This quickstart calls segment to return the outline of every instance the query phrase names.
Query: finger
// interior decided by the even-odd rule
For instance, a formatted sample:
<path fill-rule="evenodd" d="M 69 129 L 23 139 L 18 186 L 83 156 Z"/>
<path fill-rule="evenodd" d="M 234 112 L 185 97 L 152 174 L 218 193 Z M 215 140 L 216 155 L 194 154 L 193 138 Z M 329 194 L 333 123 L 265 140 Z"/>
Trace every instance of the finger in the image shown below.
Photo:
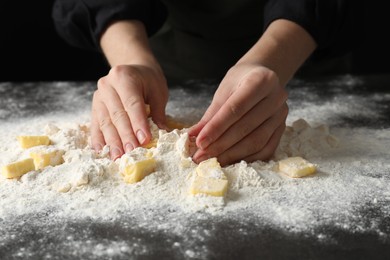
<path fill-rule="evenodd" d="M 234 124 L 221 136 L 213 143 L 205 149 L 209 154 L 216 155 L 220 155 L 234 145 L 251 133 L 262 124 L 269 118 L 271 117 L 284 106 L 287 99 L 287 93 L 284 91 L 274 91 L 271 95 L 263 99 L 238 121 Z"/>
<path fill-rule="evenodd" d="M 167 120 L 165 111 L 168 100 L 168 89 L 165 83 L 163 83 L 158 89 L 162 90 L 161 91 L 152 93 L 150 98 L 147 99 L 148 103 L 150 103 L 152 120 L 160 129 L 169 129 L 166 125 L 166 120 Z"/>
<path fill-rule="evenodd" d="M 129 152 L 139 145 L 137 139 L 134 134 L 127 112 L 123 108 L 122 102 L 115 89 L 107 82 L 107 78 L 103 78 L 98 81 L 98 88 L 100 99 L 104 104 L 104 108 L 108 110 L 109 115 L 111 119 L 110 121 L 114 124 L 122 144 L 126 152 Z M 102 107 L 99 108 L 103 109 Z"/>
<path fill-rule="evenodd" d="M 106 105 L 102 102 L 97 102 L 96 106 L 95 104 L 96 111 L 100 111 L 97 114 L 99 127 L 104 137 L 105 143 L 109 146 L 110 150 L 110 156 L 112 160 L 116 160 L 118 158 L 123 155 L 123 151 L 122 147 L 123 147 L 121 140 L 116 128 L 112 122 L 111 119 L 109 112 L 105 106 Z"/>
<path fill-rule="evenodd" d="M 111 124 L 110 118 L 107 110 L 107 116 L 105 117 L 101 116 L 99 120 L 99 124 L 104 137 L 106 143 L 109 147 L 110 153 L 110 157 L 112 160 L 116 160 L 116 159 L 121 157 L 124 153 L 123 149 L 122 148 L 123 146 L 120 140 L 119 134 L 117 133 L 116 129 L 112 123 Z"/>
<path fill-rule="evenodd" d="M 113 69 L 111 73 L 120 75 L 126 73 L 126 77 L 118 77 L 117 83 L 114 87 L 118 95 L 117 95 L 122 105 L 122 109 L 124 113 L 129 120 L 129 124 L 131 127 L 134 137 L 131 137 L 132 141 L 135 138 L 136 142 L 132 144 L 136 147 L 140 145 L 145 144 L 149 142 L 151 138 L 151 134 L 149 124 L 147 120 L 147 113 L 145 109 L 145 103 L 144 94 L 143 90 L 145 89 L 144 83 L 141 78 L 139 70 L 134 67 L 126 67 L 126 72 L 119 71 L 124 67 L 118 66 Z"/>
<path fill-rule="evenodd" d="M 206 110 L 199 122 L 194 125 L 190 128 L 188 132 L 189 136 L 193 137 L 197 137 L 203 128 L 219 110 L 227 99 L 230 97 L 232 87 L 226 87 L 233 84 L 235 84 L 228 80 L 228 76 L 225 76 L 225 77 L 220 84 L 220 85 L 217 89 L 214 95 L 211 103 Z M 220 87 L 223 86 L 225 87 Z"/>
<path fill-rule="evenodd" d="M 203 128 L 219 110 L 230 96 L 231 96 L 231 89 L 234 87 L 227 87 L 230 85 L 235 83 L 233 83 L 229 82 L 228 77 L 225 77 L 220 84 L 219 88 L 216 91 L 214 95 L 211 103 L 206 110 L 204 114 L 198 123 L 197 123 L 190 128 L 188 132 L 189 136 L 196 137 L 197 137 Z"/>
<path fill-rule="evenodd" d="M 277 86 L 277 82 L 270 82 L 268 78 L 264 78 L 263 72 L 255 70 L 253 72 L 248 74 L 239 84 L 238 89 L 227 100 L 202 129 L 199 134 L 197 140 L 197 144 L 200 148 L 204 149 L 216 140 L 229 128 L 253 107 L 257 103 L 267 96 L 273 86 Z"/>
<path fill-rule="evenodd" d="M 277 114 L 268 119 L 258 128 L 236 145 L 222 154 L 218 158 L 223 166 L 224 165 L 236 162 L 245 158 L 251 158 L 252 155 L 257 160 L 263 160 L 268 159 L 268 156 L 272 155 L 271 149 L 274 146 L 271 146 L 266 149 L 268 144 L 273 136 L 280 139 L 282 132 L 279 136 L 279 128 L 285 129 L 285 120 L 287 116 L 288 112 L 287 105 L 279 110 Z M 278 143 L 279 139 L 277 139 Z M 276 145 L 274 148 L 276 149 Z"/>
<path fill-rule="evenodd" d="M 92 105 L 91 124 L 91 142 L 92 150 L 93 148 L 96 152 L 100 152 L 105 144 L 104 136 L 103 135 L 100 129 L 97 115 L 99 112 L 96 107 L 96 103 L 98 99 L 98 95 L 96 90 L 93 97 Z"/>
<path fill-rule="evenodd" d="M 285 129 L 285 125 L 284 123 L 279 126 L 271 137 L 266 145 L 262 150 L 243 159 L 247 162 L 254 162 L 252 161 L 260 160 L 265 161 L 270 159 L 274 154 L 274 153 L 278 146 Z"/>
<path fill-rule="evenodd" d="M 212 150 L 202 150 L 198 151 L 199 155 L 198 154 L 194 155 L 194 161 L 196 162 L 204 160 L 211 157 L 218 157 L 219 162 L 224 165 L 236 162 L 253 154 L 255 154 L 262 150 L 266 145 L 271 137 L 279 126 L 284 123 L 288 113 L 287 106 L 283 106 L 275 115 L 269 118 L 261 125 L 239 142 L 221 154 L 217 154 Z M 200 156 L 197 159 L 196 156 Z"/>

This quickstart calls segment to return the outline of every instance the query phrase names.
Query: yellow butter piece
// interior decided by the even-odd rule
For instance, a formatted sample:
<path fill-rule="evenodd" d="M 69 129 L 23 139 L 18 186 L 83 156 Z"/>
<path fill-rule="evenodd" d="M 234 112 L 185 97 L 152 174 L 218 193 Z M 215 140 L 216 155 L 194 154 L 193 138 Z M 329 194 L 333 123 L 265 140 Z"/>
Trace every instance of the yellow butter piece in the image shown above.
<path fill-rule="evenodd" d="M 145 104 L 145 108 L 147 116 L 148 117 L 149 117 L 151 113 L 150 106 L 151 105 Z"/>
<path fill-rule="evenodd" d="M 204 177 L 197 175 L 199 176 L 195 176 L 189 190 L 190 194 L 194 195 L 199 194 L 203 194 L 213 196 L 219 196 L 221 197 L 225 195 L 227 191 L 228 185 L 228 181 L 225 179 L 217 179 Z"/>
<path fill-rule="evenodd" d="M 156 160 L 153 158 L 143 160 L 127 165 L 122 173 L 122 175 L 124 178 L 125 182 L 132 184 L 140 181 L 145 177 L 151 173 L 155 171 L 156 165 Z"/>
<path fill-rule="evenodd" d="M 48 136 L 42 135 L 44 136 L 18 136 L 17 138 L 22 148 L 28 148 L 41 145 L 50 145 L 50 140 Z"/>
<path fill-rule="evenodd" d="M 145 158 L 152 158 L 153 156 L 153 152 L 149 151 L 148 150 L 145 154 Z"/>
<path fill-rule="evenodd" d="M 290 157 L 279 161 L 279 170 L 283 173 L 289 176 L 289 177 L 298 178 L 310 175 L 316 172 L 316 166 L 301 157 Z"/>
<path fill-rule="evenodd" d="M 190 194 L 194 195 L 199 194 L 203 194 L 213 196 L 223 196 L 226 194 L 228 187 L 228 181 L 221 167 L 219 161 L 218 163 L 217 158 L 214 157 L 207 160 L 203 161 L 196 167 L 195 171 L 195 175 L 189 190 Z"/>
<path fill-rule="evenodd" d="M 166 126 L 171 130 L 175 129 L 179 129 L 179 130 L 190 126 L 188 125 L 183 123 L 176 120 L 171 116 L 167 115 L 167 116 Z M 146 104 L 145 103 L 145 108 L 147 116 L 148 117 L 152 116 L 151 115 L 151 112 L 150 105 Z"/>
<path fill-rule="evenodd" d="M 56 151 L 48 152 L 34 152 L 30 153 L 30 157 L 34 159 L 35 170 L 42 169 L 50 165 L 51 166 L 55 166 L 63 163 L 64 162 L 63 157 L 64 151 L 60 150 L 54 150 Z"/>
<path fill-rule="evenodd" d="M 6 178 L 17 178 L 23 175 L 28 172 L 32 171 L 35 169 L 33 159 L 31 158 L 26 158 L 28 159 L 21 160 L 7 165 L 2 167 L 2 175 Z"/>
<path fill-rule="evenodd" d="M 172 117 L 168 115 L 166 117 L 166 126 L 171 130 L 178 129 L 180 130 L 184 128 L 188 128 L 190 126 L 186 124 L 178 121 Z"/>
<path fill-rule="evenodd" d="M 158 142 L 157 138 L 153 139 L 148 143 L 141 146 L 144 148 L 148 148 L 146 149 L 155 148 L 157 145 L 157 140 Z"/>
<path fill-rule="evenodd" d="M 204 177 L 218 179 L 226 179 L 226 177 L 220 165 L 220 164 L 215 157 L 214 157 L 207 160 L 203 161 L 197 166 L 196 171 L 197 175 Z"/>

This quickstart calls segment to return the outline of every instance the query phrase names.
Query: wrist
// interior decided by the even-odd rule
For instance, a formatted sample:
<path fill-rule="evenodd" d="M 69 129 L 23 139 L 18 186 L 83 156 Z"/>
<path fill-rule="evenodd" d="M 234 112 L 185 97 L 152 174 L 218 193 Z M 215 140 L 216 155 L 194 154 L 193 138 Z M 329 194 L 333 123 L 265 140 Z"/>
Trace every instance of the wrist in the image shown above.
<path fill-rule="evenodd" d="M 160 68 L 149 46 L 149 43 L 146 31 L 144 25 L 140 22 L 136 20 L 124 20 L 114 22 L 109 25 L 100 38 L 100 44 L 103 52 L 107 60 L 111 67 L 124 64 L 133 64 L 156 67 Z"/>
<path fill-rule="evenodd" d="M 281 19 L 273 21 L 258 41 L 237 63 L 251 63 L 266 67 L 276 73 L 279 78 L 281 84 L 284 85 L 292 78 L 294 74 L 315 49 L 316 48 L 316 44 L 313 38 L 300 26 L 290 21 Z"/>

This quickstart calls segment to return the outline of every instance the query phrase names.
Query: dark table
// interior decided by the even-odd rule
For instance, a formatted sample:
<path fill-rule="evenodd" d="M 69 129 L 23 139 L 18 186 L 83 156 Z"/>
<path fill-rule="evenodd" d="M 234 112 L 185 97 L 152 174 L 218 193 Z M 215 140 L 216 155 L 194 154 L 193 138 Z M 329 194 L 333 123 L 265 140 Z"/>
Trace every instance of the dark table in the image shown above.
<path fill-rule="evenodd" d="M 356 232 L 325 224 L 314 232 L 306 234 L 290 232 L 280 228 L 264 225 L 260 227 L 255 220 L 256 216 L 242 216 L 246 221 L 237 222 L 228 217 L 215 219 L 198 213 L 193 215 L 184 215 L 176 224 L 184 227 L 181 234 L 157 230 L 152 232 L 141 227 L 137 228 L 137 217 L 123 212 L 123 216 L 112 221 L 70 220 L 47 221 L 51 218 L 50 212 L 38 212 L 33 215 L 20 216 L 11 223 L 0 218 L 0 232 L 10 238 L 0 243 L 0 259 L 197 259 L 197 251 L 207 250 L 206 259 L 390 259 L 390 232 L 389 199 L 387 205 L 378 206 L 368 205 L 359 212 L 363 219 L 369 220 L 375 218 L 383 235 L 379 236 L 374 232 Z M 342 115 L 342 113 L 326 120 L 329 125 L 346 125 L 352 128 L 364 126 L 375 129 L 390 129 L 390 75 L 370 75 L 356 77 L 349 75 L 331 77 L 310 79 L 295 79 L 287 87 L 290 94 L 289 106 L 292 114 L 302 106 L 302 98 L 309 102 L 329 102 L 341 95 L 367 97 L 367 103 L 361 104 L 362 108 L 368 104 L 377 112 L 375 117 Z M 19 83 L 5 82 L 0 84 L 0 122 L 60 111 L 76 111 L 89 107 L 95 83 L 91 82 L 43 82 Z M 213 82 L 190 81 L 170 88 L 173 95 L 168 108 L 175 112 L 174 106 L 179 106 L 185 97 L 187 112 L 181 115 L 185 119 L 191 119 L 191 107 L 196 107 L 200 98 L 210 97 L 216 86 Z M 155 212 L 151 208 L 144 214 L 152 223 L 163 224 L 169 218 L 170 212 Z M 128 250 L 119 255 L 110 255 L 108 250 L 112 247 L 119 248 L 125 244 L 132 245 L 132 250 Z M 322 241 L 312 238 L 318 235 L 316 231 L 326 234 L 331 240 Z M 374 102 L 369 100 L 373 93 L 382 97 Z M 390 179 L 385 176 L 378 176 L 390 184 Z M 197 91 L 193 90 L 192 85 L 200 87 Z M 381 174 L 390 176 L 390 171 Z M 75 239 L 81 243 L 74 243 Z"/>

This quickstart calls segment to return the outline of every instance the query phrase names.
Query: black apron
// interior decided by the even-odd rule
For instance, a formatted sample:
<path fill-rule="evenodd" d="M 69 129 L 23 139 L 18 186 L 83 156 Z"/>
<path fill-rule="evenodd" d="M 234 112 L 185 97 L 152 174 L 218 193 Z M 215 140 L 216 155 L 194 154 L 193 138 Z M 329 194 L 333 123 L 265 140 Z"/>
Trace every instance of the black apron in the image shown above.
<path fill-rule="evenodd" d="M 162 29 L 150 39 L 151 46 L 168 79 L 174 80 L 191 79 L 221 79 L 226 73 L 254 44 L 261 36 L 263 29 L 263 1 L 243 0 L 238 1 L 214 0 L 164 0 L 169 13 L 168 19 Z"/>

